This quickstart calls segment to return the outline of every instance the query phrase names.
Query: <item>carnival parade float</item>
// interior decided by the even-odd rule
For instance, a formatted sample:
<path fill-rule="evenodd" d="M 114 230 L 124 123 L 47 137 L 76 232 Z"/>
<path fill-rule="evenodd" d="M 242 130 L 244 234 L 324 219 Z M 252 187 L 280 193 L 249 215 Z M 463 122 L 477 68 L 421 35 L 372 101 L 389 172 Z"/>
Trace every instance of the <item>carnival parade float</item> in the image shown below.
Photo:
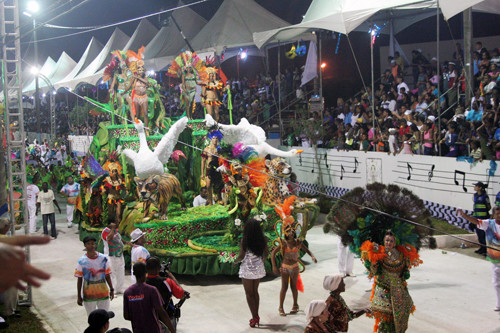
<path fill-rule="evenodd" d="M 271 250 L 279 243 L 283 221 L 281 208 L 286 200 L 302 239 L 306 238 L 307 230 L 312 227 L 319 212 L 315 200 L 293 197 L 287 186 L 292 167 L 282 157 L 295 156 L 301 151 L 280 151 L 267 144 L 264 130 L 243 118 L 237 125 L 217 123 L 220 94 L 230 88 L 220 79 L 219 70 L 210 59 L 202 60 L 194 53 L 185 50 L 171 64 L 168 74 L 179 79 L 182 91 L 180 101 L 185 116 L 178 118 L 166 118 L 156 81 L 145 76 L 142 51 L 115 51 L 102 79 L 111 82 L 109 103 L 101 104 L 92 100 L 88 101 L 111 115 L 111 122 L 101 123 L 88 152 L 80 166 L 81 188 L 74 221 L 80 224 L 80 239 L 92 233 L 98 239 L 103 228 L 111 222 L 119 223 L 119 229 L 125 239 L 135 227 L 147 232 L 147 247 L 151 254 L 171 263 L 170 270 L 176 274 L 235 275 L 239 270 L 233 263 L 238 254 L 241 236 L 245 222 L 252 217 L 260 220 Z M 206 112 L 205 119 L 193 119 L 193 111 L 196 107 L 193 92 L 197 84 L 202 87 L 202 105 Z M 191 203 L 202 187 L 206 187 L 209 194 L 206 206 L 191 207 Z M 272 271 L 269 259 L 265 269 Z M 268 153 L 275 158 L 266 159 Z"/>

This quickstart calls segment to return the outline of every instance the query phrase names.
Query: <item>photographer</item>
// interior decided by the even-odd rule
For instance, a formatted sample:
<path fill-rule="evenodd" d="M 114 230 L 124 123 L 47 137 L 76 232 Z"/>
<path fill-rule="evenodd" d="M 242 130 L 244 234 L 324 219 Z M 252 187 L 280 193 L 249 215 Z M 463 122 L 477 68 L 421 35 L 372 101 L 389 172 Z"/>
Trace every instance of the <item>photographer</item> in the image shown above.
<path fill-rule="evenodd" d="M 180 305 L 174 306 L 172 296 L 181 299 L 181 305 L 185 299 L 189 298 L 189 293 L 183 290 L 171 272 L 168 269 L 170 264 L 168 264 L 163 267 L 157 257 L 151 257 L 146 260 L 147 280 L 146 278 L 146 283 L 157 288 L 164 302 L 164 307 L 168 314 L 174 328 L 176 328 L 178 320 L 180 316 Z"/>

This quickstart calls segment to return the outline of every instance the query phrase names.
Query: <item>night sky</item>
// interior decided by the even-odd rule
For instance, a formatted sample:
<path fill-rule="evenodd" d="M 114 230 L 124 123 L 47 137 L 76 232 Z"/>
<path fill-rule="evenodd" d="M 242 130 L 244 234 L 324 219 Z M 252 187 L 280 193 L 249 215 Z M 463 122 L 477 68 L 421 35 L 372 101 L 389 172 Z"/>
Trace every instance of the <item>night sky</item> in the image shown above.
<path fill-rule="evenodd" d="M 177 0 L 90 0 L 74 1 L 70 4 L 66 1 L 40 0 L 41 8 L 37 21 L 44 22 L 58 14 L 62 13 L 79 3 L 86 1 L 81 7 L 49 23 L 65 26 L 91 26 L 113 23 L 137 17 L 177 6 Z M 337 43 L 331 34 L 325 34 L 322 53 L 324 60 L 328 65 L 324 72 L 324 91 L 328 102 L 332 102 L 338 96 L 350 95 L 359 89 L 361 82 L 346 36 L 342 35 L 336 55 Z M 93 35 L 104 45 L 115 28 L 114 27 L 83 34 L 39 43 L 39 58 L 42 63 L 49 55 L 56 61 L 63 51 L 67 52 L 77 63 Z M 255 0 L 263 7 L 292 24 L 300 22 L 312 0 Z M 410 27 L 396 36 L 401 44 L 435 40 L 436 31 L 436 18 L 432 17 Z M 366 81 L 369 81 L 370 66 L 368 32 L 352 32 L 349 37 Z M 475 13 L 473 17 L 475 37 L 500 35 L 500 25 L 497 24 L 499 16 Z M 462 36 L 462 19 L 460 14 L 446 23 L 442 19 L 440 33 L 441 40 L 455 39 L 460 40 Z M 202 3 L 190 7 L 208 21 L 216 11 L 223 0 L 209 0 Z M 250 58 L 246 64 L 240 65 L 240 75 L 255 73 L 263 69 L 264 60 Z M 43 28 L 38 29 L 38 40 L 71 33 L 78 30 Z M 27 34 L 22 40 L 22 54 L 24 60 L 31 62 L 33 58 L 33 45 L 25 42 L 32 41 L 32 34 Z M 292 61 L 282 57 L 282 68 L 300 67 L 305 61 L 305 57 Z M 26 34 L 31 28 L 32 20 L 21 14 L 21 35 Z M 118 26 L 130 37 L 137 25 L 138 21 Z M 235 76 L 236 66 L 228 61 L 223 67 L 229 76 Z M 159 28 L 166 14 L 148 19 Z M 271 52 L 270 66 L 276 70 L 277 52 Z M 376 47 L 388 45 L 388 37 L 377 38 Z M 19 0 L 21 10 L 29 0 Z M 283 46 L 282 54 L 289 50 L 290 46 Z M 375 51 L 375 63 L 378 63 L 378 52 Z M 196 1 L 190 0 L 184 3 L 192 3 Z"/>

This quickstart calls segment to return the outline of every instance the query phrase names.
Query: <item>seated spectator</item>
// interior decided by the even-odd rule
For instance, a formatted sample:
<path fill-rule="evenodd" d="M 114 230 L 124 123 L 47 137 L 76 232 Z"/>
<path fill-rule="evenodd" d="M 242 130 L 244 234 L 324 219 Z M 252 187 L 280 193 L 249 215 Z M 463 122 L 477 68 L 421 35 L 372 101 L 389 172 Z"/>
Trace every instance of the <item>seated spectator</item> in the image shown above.
<path fill-rule="evenodd" d="M 479 110 L 478 104 L 477 102 L 473 102 L 471 105 L 471 109 L 468 111 L 466 111 L 466 120 L 472 122 L 477 121 L 481 121 L 483 116 L 483 111 L 481 110 Z"/>
<path fill-rule="evenodd" d="M 470 143 L 470 155 L 468 155 L 474 159 L 474 161 L 478 161 L 482 162 L 482 154 L 481 149 L 479 146 L 479 142 L 476 140 L 471 140 Z"/>

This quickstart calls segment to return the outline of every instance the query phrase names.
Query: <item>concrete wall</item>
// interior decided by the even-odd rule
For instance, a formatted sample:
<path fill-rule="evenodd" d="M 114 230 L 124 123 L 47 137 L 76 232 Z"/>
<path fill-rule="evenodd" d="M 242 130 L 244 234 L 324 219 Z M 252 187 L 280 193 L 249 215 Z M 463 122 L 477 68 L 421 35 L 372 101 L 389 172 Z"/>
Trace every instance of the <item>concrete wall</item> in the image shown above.
<path fill-rule="evenodd" d="M 496 169 L 496 162 L 485 161 L 472 164 L 465 162 L 457 162 L 455 158 L 414 155 L 406 155 L 390 156 L 386 153 L 353 151 L 347 152 L 330 149 L 319 149 L 320 162 L 322 171 L 321 175 L 324 183 L 330 193 L 346 193 L 342 189 L 348 189 L 374 182 L 381 182 L 385 184 L 395 184 L 407 188 L 424 200 L 441 205 L 472 210 L 472 199 L 474 191 L 474 183 L 478 181 L 488 184 L 487 192 L 493 205 L 496 195 L 500 190 L 500 172 L 496 172 L 492 177 L 488 176 L 491 168 Z M 297 176 L 299 182 L 304 182 L 306 187 L 317 188 L 314 184 L 319 184 L 319 172 L 315 157 L 313 148 L 296 147 L 305 151 L 301 154 L 288 160 Z M 289 151 L 288 147 L 281 148 Z"/>
<path fill-rule="evenodd" d="M 88 151 L 93 139 L 93 136 L 73 136 L 71 135 L 67 137 L 69 141 L 71 146 L 71 151 L 81 156 L 86 154 Z"/>

